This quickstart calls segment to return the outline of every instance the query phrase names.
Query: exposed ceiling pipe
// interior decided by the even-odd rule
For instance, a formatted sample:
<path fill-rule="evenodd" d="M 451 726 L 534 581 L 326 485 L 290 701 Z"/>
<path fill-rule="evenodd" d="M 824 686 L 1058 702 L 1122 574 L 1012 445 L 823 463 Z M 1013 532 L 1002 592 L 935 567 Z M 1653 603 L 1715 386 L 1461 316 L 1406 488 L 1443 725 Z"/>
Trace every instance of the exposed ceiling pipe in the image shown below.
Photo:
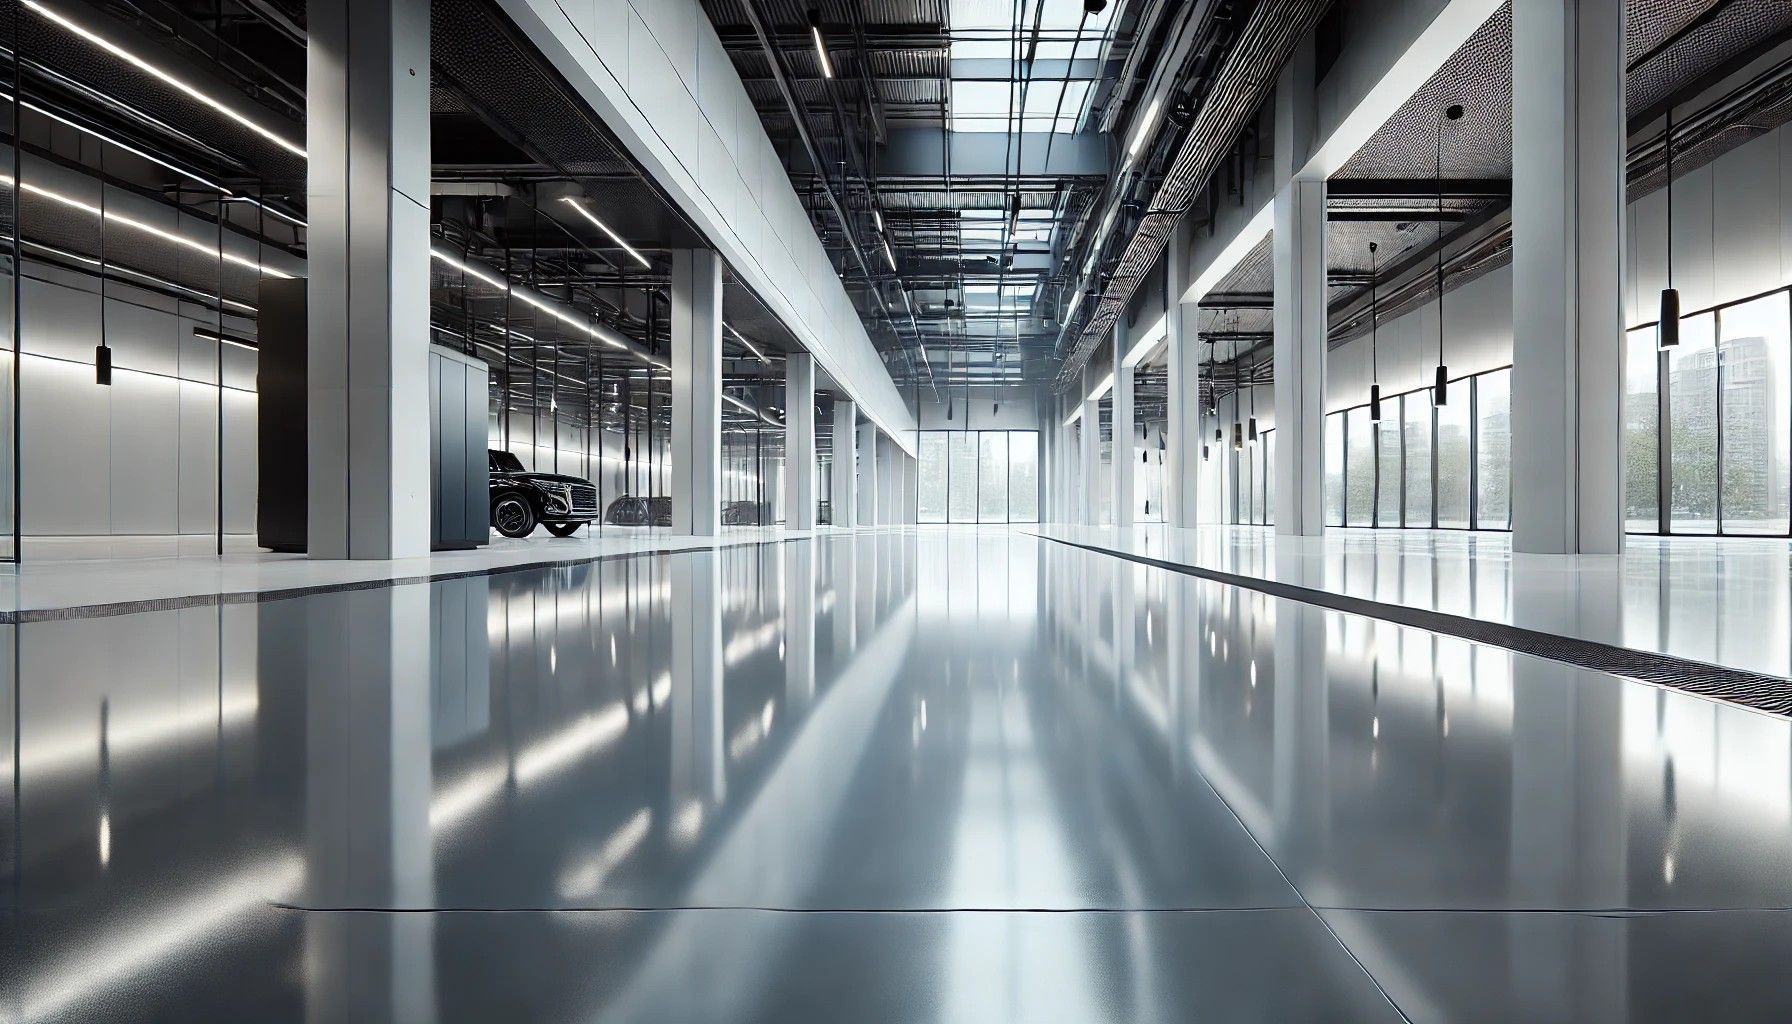
<path fill-rule="evenodd" d="M 872 297 L 901 342 L 901 331 L 876 282 L 871 263 L 856 237 L 848 212 L 826 178 L 824 162 L 809 130 L 804 107 L 796 97 L 779 52 L 774 46 L 770 34 L 758 8 L 757 0 L 744 0 L 741 7 L 755 34 L 799 139 L 810 162 L 817 172 L 817 186 L 833 212 L 854 259 L 870 284 Z M 924 347 L 920 347 L 920 368 L 925 370 L 929 386 L 937 400 L 938 392 Z M 917 336 L 921 333 L 911 313 L 908 317 L 912 332 Z M 903 350 L 913 369 L 913 358 L 905 345 Z"/>
<path fill-rule="evenodd" d="M 1195 116 L 1168 173 L 1159 186 L 1096 307 L 1062 366 L 1059 386 L 1069 386 L 1170 240 L 1176 222 L 1185 214 L 1273 90 L 1277 73 L 1299 43 L 1316 25 L 1329 3 L 1321 0 L 1263 0 L 1255 6 L 1215 78 L 1204 103 Z"/>

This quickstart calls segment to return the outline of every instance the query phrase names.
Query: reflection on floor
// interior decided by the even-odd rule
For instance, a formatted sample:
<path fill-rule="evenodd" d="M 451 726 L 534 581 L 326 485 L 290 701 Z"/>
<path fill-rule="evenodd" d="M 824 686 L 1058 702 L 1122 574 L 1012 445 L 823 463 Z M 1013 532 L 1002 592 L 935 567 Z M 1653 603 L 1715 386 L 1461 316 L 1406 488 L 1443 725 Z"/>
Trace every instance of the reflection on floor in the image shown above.
<path fill-rule="evenodd" d="M 1792 1016 L 1792 992 L 1777 980 L 1792 940 L 1792 725 L 1781 719 L 1379 621 L 1316 609 L 996 529 L 829 536 L 269 601 L 0 627 L 7 644 L 5 836 L 0 1012 L 14 1020 L 1180 1021 L 1773 1020 Z"/>
<path fill-rule="evenodd" d="M 1129 530 L 1047 524 L 1035 532 L 1108 550 L 1135 552 L 1168 561 L 1386 603 L 1465 616 L 1753 672 L 1792 678 L 1792 545 L 1783 539 L 1629 537 L 1623 556 L 1512 555 L 1509 534 L 1465 531 L 1328 530 L 1323 538 L 1286 538 L 1265 527 L 1208 526 L 1179 530 L 1151 524 Z"/>

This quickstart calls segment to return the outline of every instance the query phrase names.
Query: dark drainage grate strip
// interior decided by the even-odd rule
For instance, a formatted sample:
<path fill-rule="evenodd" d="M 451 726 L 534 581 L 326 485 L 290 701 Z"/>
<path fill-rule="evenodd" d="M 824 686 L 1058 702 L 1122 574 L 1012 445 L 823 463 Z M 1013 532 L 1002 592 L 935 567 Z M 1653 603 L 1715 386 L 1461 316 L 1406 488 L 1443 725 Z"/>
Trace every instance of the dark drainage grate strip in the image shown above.
<path fill-rule="evenodd" d="M 1611 675 L 1630 678 L 1782 716 L 1792 717 L 1792 679 L 1734 669 L 1661 653 L 1643 651 L 1501 623 L 1493 623 L 1449 613 L 1375 601 L 1248 576 L 1204 568 L 1035 533 L 1035 537 L 1071 547 L 1306 604 L 1423 629 Z"/>

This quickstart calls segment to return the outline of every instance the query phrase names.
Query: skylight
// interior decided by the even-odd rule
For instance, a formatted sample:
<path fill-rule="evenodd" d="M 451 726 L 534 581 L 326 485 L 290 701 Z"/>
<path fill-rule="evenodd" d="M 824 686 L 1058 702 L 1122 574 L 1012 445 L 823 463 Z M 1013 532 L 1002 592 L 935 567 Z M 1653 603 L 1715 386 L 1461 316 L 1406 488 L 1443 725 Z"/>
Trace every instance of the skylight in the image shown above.
<path fill-rule="evenodd" d="M 1099 59 L 1106 44 L 1112 7 L 1098 15 L 1085 15 L 1081 0 L 1044 0 L 1036 26 L 1031 19 L 1036 5 L 1031 0 L 1023 5 L 1023 23 L 1016 25 L 1014 0 L 949 0 L 952 58 L 1014 59 L 1018 49 L 1030 47 L 1037 27 L 1038 45 L 1031 52 L 1041 60 L 1073 58 Z M 1058 76 L 1036 78 L 1024 86 L 1017 81 L 954 80 L 951 84 L 951 126 L 954 131 L 981 132 L 1074 132 L 1084 112 L 1090 86 L 1087 80 L 1066 80 Z"/>

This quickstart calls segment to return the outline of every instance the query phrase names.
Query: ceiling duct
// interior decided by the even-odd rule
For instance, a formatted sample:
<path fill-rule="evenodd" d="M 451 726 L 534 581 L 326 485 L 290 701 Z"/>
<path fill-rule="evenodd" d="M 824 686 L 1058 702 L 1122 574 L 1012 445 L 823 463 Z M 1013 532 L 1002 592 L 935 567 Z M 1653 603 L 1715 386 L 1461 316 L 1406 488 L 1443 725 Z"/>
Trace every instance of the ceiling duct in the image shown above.
<path fill-rule="evenodd" d="M 1229 154 L 1234 142 L 1271 95 L 1277 76 L 1299 42 L 1314 28 L 1329 3 L 1318 0 L 1264 0 L 1254 6 L 1235 44 L 1220 69 L 1173 162 L 1121 257 L 1089 320 L 1064 361 L 1059 384 L 1074 380 L 1164 249 L 1178 221 Z"/>

